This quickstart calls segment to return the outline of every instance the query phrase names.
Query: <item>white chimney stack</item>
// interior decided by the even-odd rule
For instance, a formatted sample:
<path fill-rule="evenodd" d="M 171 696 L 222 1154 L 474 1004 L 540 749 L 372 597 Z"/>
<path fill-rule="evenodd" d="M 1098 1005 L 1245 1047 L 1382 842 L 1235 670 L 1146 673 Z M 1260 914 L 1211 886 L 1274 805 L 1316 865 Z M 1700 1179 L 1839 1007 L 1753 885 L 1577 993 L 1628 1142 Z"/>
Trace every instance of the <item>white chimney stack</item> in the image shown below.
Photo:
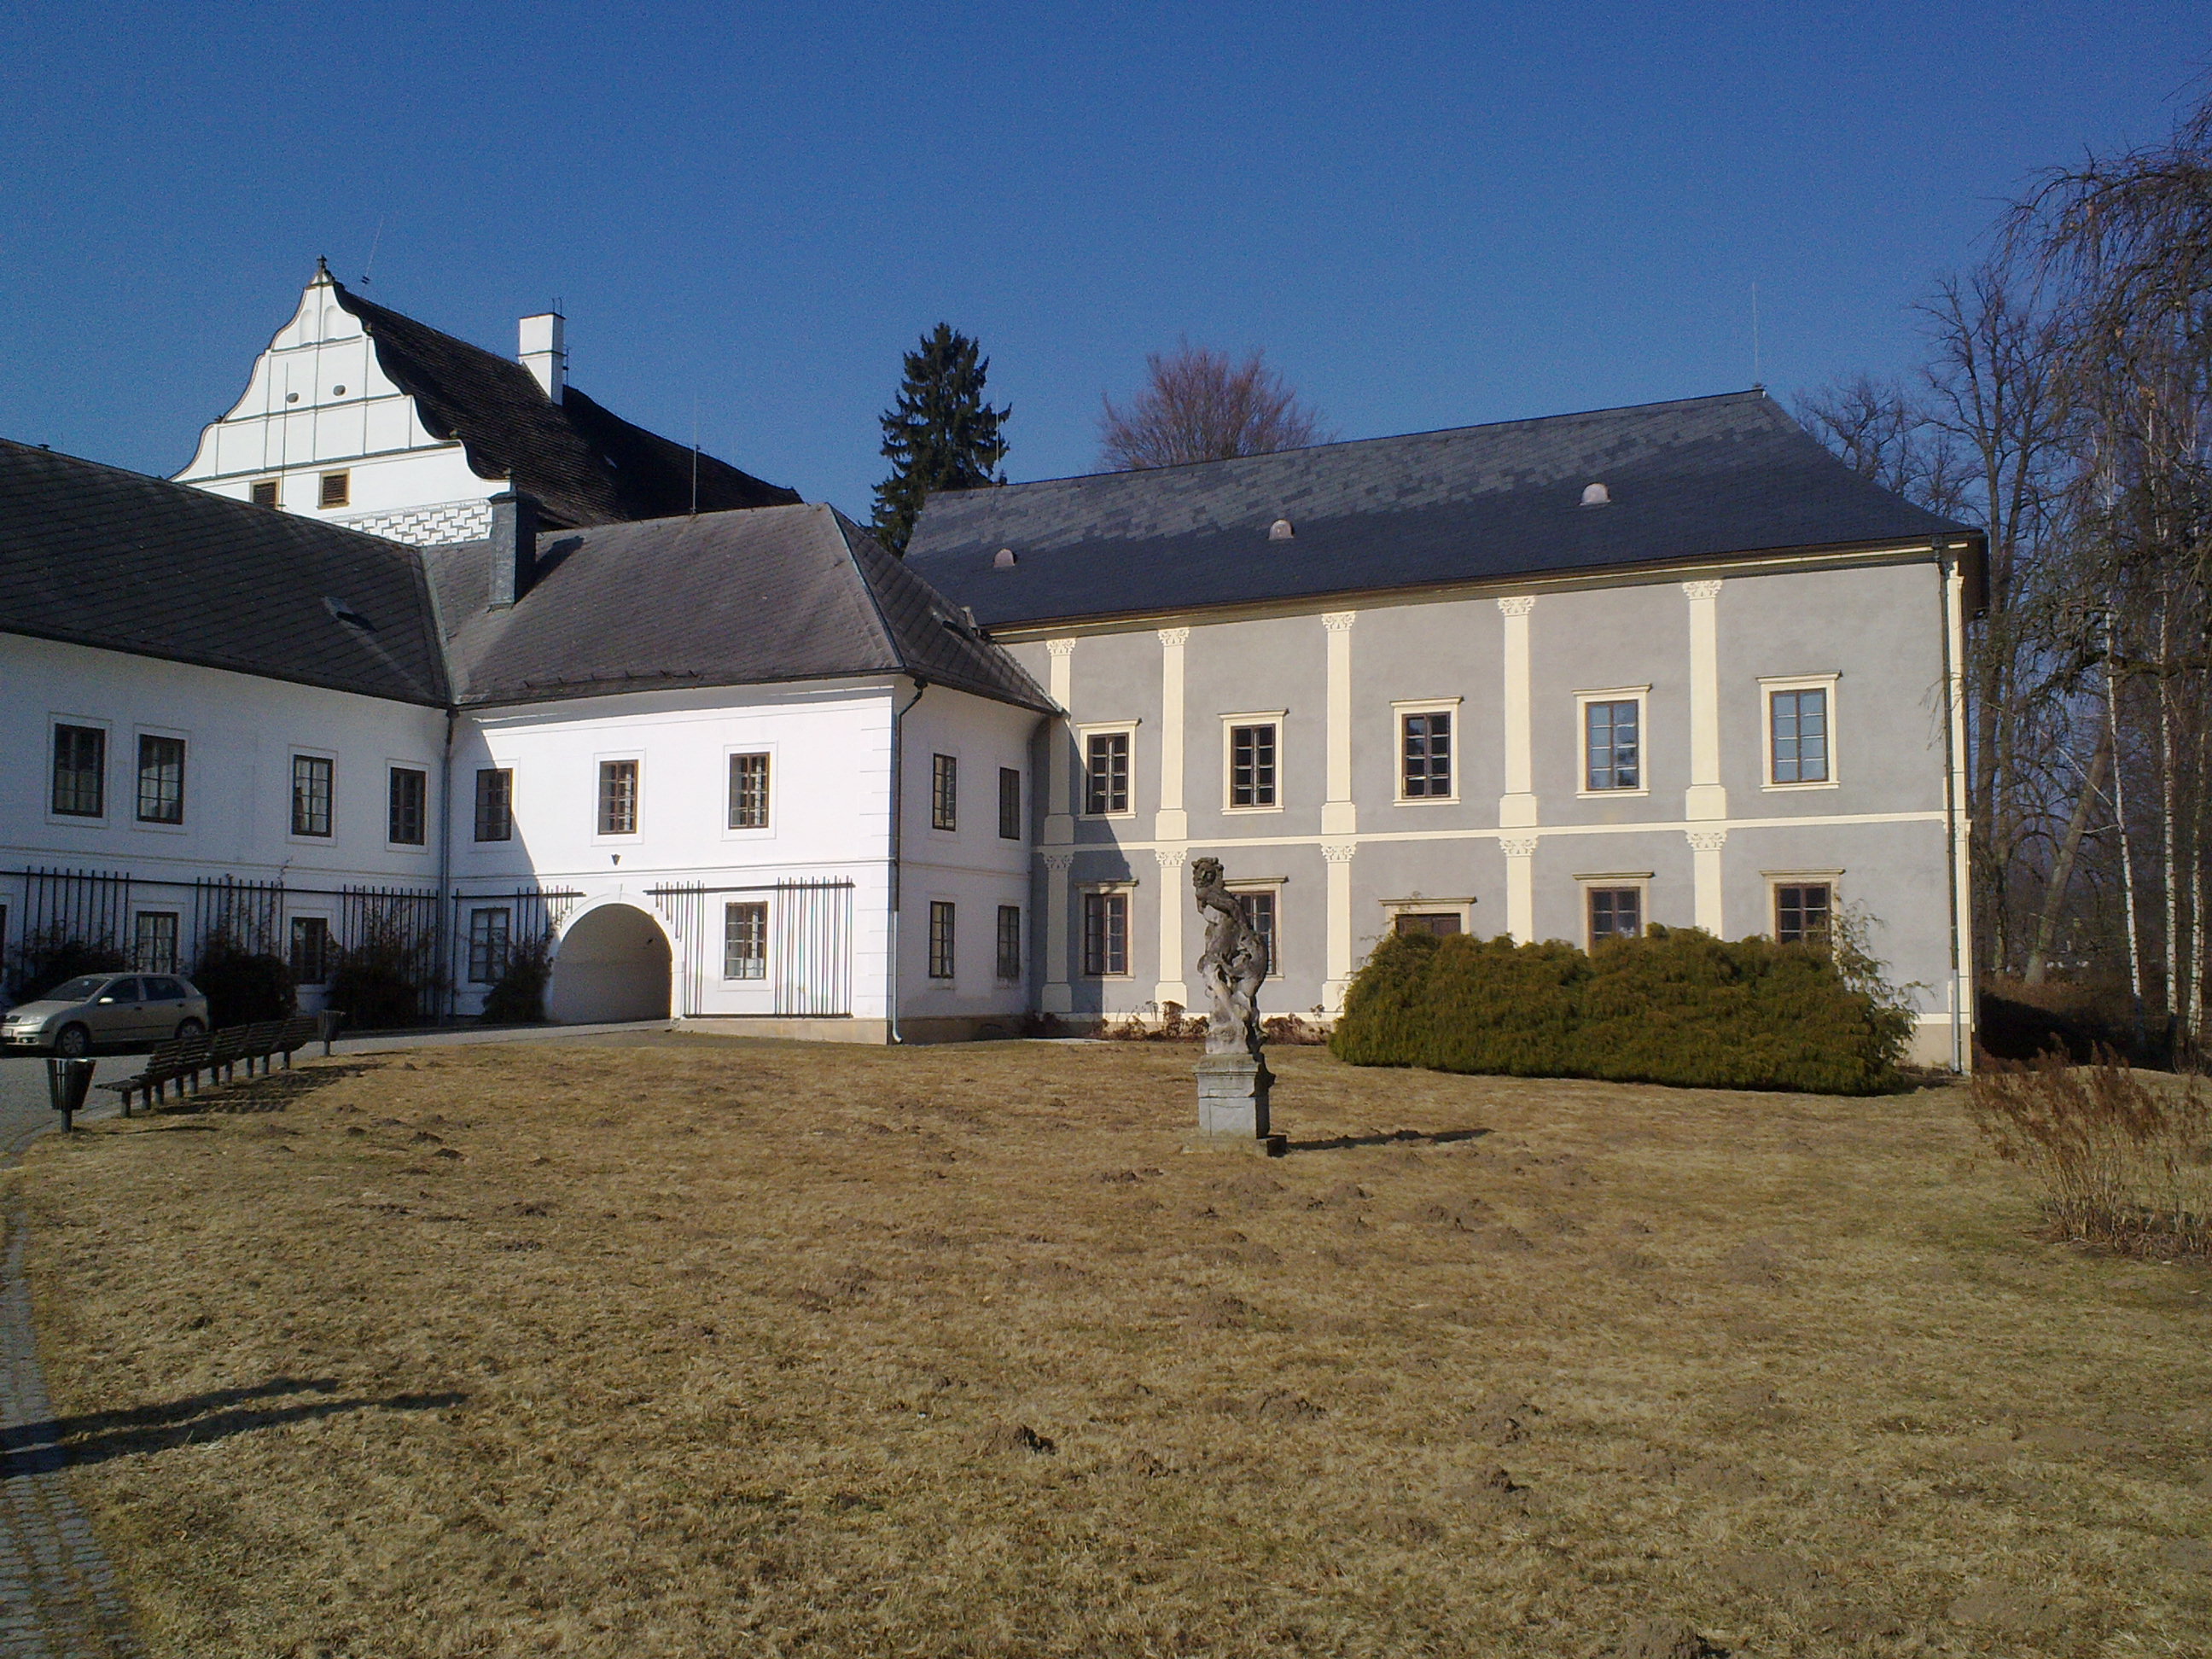
<path fill-rule="evenodd" d="M 550 401 L 557 404 L 562 401 L 567 368 L 564 318 L 556 312 L 521 318 L 520 324 L 519 360 L 537 380 Z"/>

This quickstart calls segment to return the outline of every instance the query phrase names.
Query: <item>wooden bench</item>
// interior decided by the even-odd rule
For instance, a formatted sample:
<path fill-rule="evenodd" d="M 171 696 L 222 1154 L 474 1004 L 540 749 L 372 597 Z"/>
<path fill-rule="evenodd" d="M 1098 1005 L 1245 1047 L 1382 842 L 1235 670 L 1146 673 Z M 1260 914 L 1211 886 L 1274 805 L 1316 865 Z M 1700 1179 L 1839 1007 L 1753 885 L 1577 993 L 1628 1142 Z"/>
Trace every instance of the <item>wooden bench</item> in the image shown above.
<path fill-rule="evenodd" d="M 263 1076 L 270 1073 L 276 1057 L 282 1055 L 285 1070 L 292 1069 L 292 1055 L 320 1035 L 324 1021 L 312 1015 L 228 1028 L 159 1043 L 149 1054 L 139 1072 L 131 1077 L 100 1085 L 119 1095 L 125 1116 L 130 1115 L 134 1094 L 149 1103 L 166 1099 L 167 1085 L 175 1084 L 180 1098 L 187 1090 L 198 1093 L 204 1073 L 218 1085 L 234 1080 L 241 1062 L 250 1080 L 258 1060 Z"/>
<path fill-rule="evenodd" d="M 140 1071 L 134 1076 L 100 1085 L 105 1090 L 118 1093 L 124 1115 L 129 1117 L 134 1093 L 149 1103 L 165 1098 L 168 1085 L 177 1084 L 180 1096 L 188 1077 L 196 1087 L 199 1073 L 209 1066 L 210 1038 L 204 1033 L 163 1042 L 151 1050 Z"/>

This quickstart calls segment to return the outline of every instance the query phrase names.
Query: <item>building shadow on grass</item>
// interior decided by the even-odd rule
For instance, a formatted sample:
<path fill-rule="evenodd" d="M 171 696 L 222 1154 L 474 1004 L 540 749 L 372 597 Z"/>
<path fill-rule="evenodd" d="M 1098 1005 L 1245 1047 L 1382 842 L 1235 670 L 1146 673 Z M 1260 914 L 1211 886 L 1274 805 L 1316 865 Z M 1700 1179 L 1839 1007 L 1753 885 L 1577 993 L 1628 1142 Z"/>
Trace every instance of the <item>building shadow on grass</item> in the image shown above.
<path fill-rule="evenodd" d="M 1317 1152 L 1395 1145 L 1419 1146 L 1440 1146 L 1474 1140 L 1492 1133 L 1488 1127 L 1427 1132 L 1401 1128 L 1395 1131 L 1310 1139 L 1290 1139 L 1285 1144 L 1286 1152 Z"/>
<path fill-rule="evenodd" d="M 467 1395 L 457 1392 L 403 1394 L 382 1397 L 341 1396 L 335 1379 L 282 1377 L 252 1387 L 214 1390 L 159 1404 L 46 1419 L 0 1429 L 0 1480 L 187 1444 L 203 1444 L 243 1432 L 367 1410 L 405 1412 L 440 1410 L 465 1402 Z M 286 1404 L 275 1403 L 302 1394 L 323 1397 Z"/>
<path fill-rule="evenodd" d="M 243 1114 L 283 1111 L 294 1103 L 335 1084 L 377 1068 L 368 1064 L 321 1063 L 311 1066 L 264 1074 L 228 1082 L 204 1082 L 200 1092 L 173 1097 L 151 1107 L 152 1115 L 198 1115 L 206 1113 Z"/>

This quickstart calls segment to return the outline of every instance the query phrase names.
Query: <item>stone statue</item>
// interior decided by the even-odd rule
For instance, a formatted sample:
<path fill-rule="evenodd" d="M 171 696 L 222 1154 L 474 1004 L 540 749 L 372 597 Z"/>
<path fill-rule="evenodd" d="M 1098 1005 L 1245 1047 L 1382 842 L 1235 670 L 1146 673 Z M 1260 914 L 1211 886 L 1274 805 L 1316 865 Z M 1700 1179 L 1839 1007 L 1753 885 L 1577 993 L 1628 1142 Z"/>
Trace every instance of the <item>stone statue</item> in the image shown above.
<path fill-rule="evenodd" d="M 1191 864 L 1194 900 L 1206 923 L 1206 943 L 1196 966 L 1210 1004 L 1206 1049 L 1197 1066 L 1200 1140 L 1214 1145 L 1257 1145 L 1273 1154 L 1281 1151 L 1283 1138 L 1269 1133 L 1269 1091 L 1273 1079 L 1264 1060 L 1256 997 L 1270 967 L 1265 939 L 1249 925 L 1216 859 L 1201 857 Z"/>
<path fill-rule="evenodd" d="M 1234 894 L 1226 887 L 1222 864 L 1215 858 L 1200 858 L 1191 865 L 1195 902 L 1206 923 L 1205 946 L 1196 966 L 1210 1004 L 1206 1052 L 1210 1054 L 1248 1054 L 1257 1059 L 1262 1043 L 1256 1006 L 1257 993 L 1269 969 L 1266 940 L 1249 925 Z"/>

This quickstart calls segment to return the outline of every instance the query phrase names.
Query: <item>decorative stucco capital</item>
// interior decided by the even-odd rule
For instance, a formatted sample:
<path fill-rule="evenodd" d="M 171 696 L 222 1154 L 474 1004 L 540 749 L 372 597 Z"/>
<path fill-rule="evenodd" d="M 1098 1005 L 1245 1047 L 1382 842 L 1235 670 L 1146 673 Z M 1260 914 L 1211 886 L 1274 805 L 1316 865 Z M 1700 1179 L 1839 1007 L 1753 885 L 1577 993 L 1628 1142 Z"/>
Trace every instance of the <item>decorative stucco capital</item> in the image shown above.
<path fill-rule="evenodd" d="M 1687 599 L 1693 602 L 1710 602 L 1717 599 L 1723 585 L 1719 580 L 1685 581 L 1681 586 Z"/>
<path fill-rule="evenodd" d="M 1072 656 L 1076 642 L 1073 638 L 1048 639 L 1046 644 L 1048 653 L 1054 658 L 1066 658 Z"/>
<path fill-rule="evenodd" d="M 1056 874 L 1064 874 L 1073 866 L 1073 854 L 1063 853 L 1048 853 L 1042 855 L 1044 865 L 1048 871 Z"/>
<path fill-rule="evenodd" d="M 1154 849 L 1157 862 L 1163 870 L 1170 870 L 1182 866 L 1187 856 L 1187 849 L 1182 848 L 1162 848 Z"/>
<path fill-rule="evenodd" d="M 1498 845 L 1507 858 L 1531 858 L 1537 850 L 1539 837 L 1528 836 L 1524 837 L 1502 837 Z"/>
<path fill-rule="evenodd" d="M 1723 849 L 1728 838 L 1728 832 L 1724 830 L 1686 831 L 1686 840 L 1693 851 L 1716 853 Z"/>
<path fill-rule="evenodd" d="M 1510 617 L 1525 617 L 1530 614 L 1536 601 L 1534 595 L 1521 595 L 1500 598 L 1496 602 L 1503 616 Z"/>
<path fill-rule="evenodd" d="M 1323 613 L 1322 619 L 1324 628 L 1331 633 L 1341 633 L 1349 631 L 1356 623 L 1358 613 L 1353 611 Z"/>
<path fill-rule="evenodd" d="M 1179 627 L 1158 629 L 1158 636 L 1164 647 L 1180 648 L 1187 644 L 1191 630 L 1187 627 Z"/>
<path fill-rule="evenodd" d="M 1342 864 L 1351 862 L 1358 849 L 1356 842 L 1324 842 L 1321 848 L 1325 861 L 1333 864 Z"/>

